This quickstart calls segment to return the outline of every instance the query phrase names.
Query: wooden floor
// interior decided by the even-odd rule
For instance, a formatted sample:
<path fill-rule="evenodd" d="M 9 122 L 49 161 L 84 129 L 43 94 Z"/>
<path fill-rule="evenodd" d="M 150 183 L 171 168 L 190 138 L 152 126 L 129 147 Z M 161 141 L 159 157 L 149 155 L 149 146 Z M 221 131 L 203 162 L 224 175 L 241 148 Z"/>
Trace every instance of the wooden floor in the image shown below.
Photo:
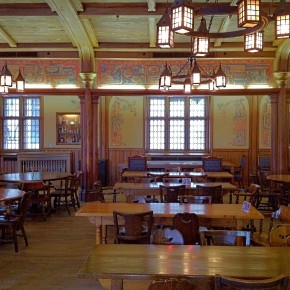
<path fill-rule="evenodd" d="M 0 244 L 0 289 L 17 289 L 21 290 L 42 289 L 95 289 L 99 290 L 104 289 L 97 280 L 84 280 L 76 277 L 78 271 L 90 251 L 94 248 L 95 244 L 94 226 L 87 219 L 68 215 L 64 210 L 60 215 L 60 213 L 51 215 L 46 222 L 33 218 L 34 221 L 27 219 L 25 226 L 30 246 L 26 247 L 23 238 L 19 237 L 19 252 L 15 254 L 13 244 Z"/>
<path fill-rule="evenodd" d="M 110 289 L 110 285 L 109 281 L 102 281 L 102 286 L 98 280 L 82 279 L 77 278 L 77 273 L 86 257 L 95 246 L 95 230 L 94 225 L 89 222 L 87 218 L 71 216 L 65 211 L 61 211 L 53 214 L 44 223 L 40 218 L 34 217 L 32 221 L 29 217 L 25 223 L 29 244 L 26 248 L 23 238 L 19 236 L 19 252 L 15 254 L 13 244 L 0 244 L 0 289 L 26 290 L 37 289 L 35 290 L 52 289 L 56 290 L 65 289 L 80 289 L 84 290 L 89 289 L 94 289 L 99 290 Z M 125 290 L 140 290 L 147 289 L 148 283 L 141 281 L 131 282 L 125 282 Z"/>

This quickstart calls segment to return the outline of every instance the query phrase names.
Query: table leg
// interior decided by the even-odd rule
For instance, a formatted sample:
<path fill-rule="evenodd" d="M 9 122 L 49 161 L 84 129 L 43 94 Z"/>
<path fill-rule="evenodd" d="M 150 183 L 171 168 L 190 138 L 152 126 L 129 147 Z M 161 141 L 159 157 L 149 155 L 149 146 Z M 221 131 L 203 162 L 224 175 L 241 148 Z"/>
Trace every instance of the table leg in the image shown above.
<path fill-rule="evenodd" d="M 111 290 L 123 290 L 123 279 L 112 279 L 111 282 Z"/>
<path fill-rule="evenodd" d="M 96 245 L 100 245 L 102 241 L 102 226 L 100 225 L 96 225 Z"/>

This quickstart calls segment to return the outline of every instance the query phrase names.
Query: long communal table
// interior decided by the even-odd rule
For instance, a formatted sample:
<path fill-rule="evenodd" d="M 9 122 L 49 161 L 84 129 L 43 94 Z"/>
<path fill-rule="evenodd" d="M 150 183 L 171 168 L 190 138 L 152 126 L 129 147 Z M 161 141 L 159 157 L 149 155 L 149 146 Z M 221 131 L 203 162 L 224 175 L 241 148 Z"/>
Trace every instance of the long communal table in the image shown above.
<path fill-rule="evenodd" d="M 196 213 L 199 218 L 201 226 L 217 226 L 230 227 L 240 229 L 247 225 L 255 220 L 259 220 L 261 226 L 264 217 L 258 210 L 253 207 L 251 207 L 249 211 L 244 211 L 241 204 L 189 204 L 167 203 L 147 203 L 143 204 L 133 203 L 111 203 L 89 202 L 83 205 L 76 213 L 75 215 L 88 217 L 91 222 L 95 224 L 96 238 L 96 244 L 107 243 L 107 236 L 106 227 L 109 225 L 113 225 L 113 211 L 117 211 L 131 213 L 136 213 L 149 211 L 153 211 L 154 219 L 154 223 L 168 225 L 172 225 L 172 220 L 175 214 L 182 212 Z"/>
<path fill-rule="evenodd" d="M 147 163 L 148 170 L 157 169 L 165 171 L 173 171 L 178 169 L 176 168 L 180 168 L 182 170 L 190 170 L 197 167 L 201 167 L 202 166 L 202 162 L 201 160 L 195 161 L 154 161 L 148 160 Z M 229 161 L 223 160 L 222 162 L 222 166 L 223 170 L 229 170 L 233 175 L 235 167 L 237 167 L 237 165 Z M 123 169 L 128 167 L 128 162 L 118 163 L 118 168 L 120 175 L 123 170 Z"/>
<path fill-rule="evenodd" d="M 101 278 L 112 279 L 112 290 L 123 290 L 123 280 L 147 280 L 162 279 L 170 277 L 185 277 L 192 280 L 197 290 L 214 289 L 214 276 L 216 274 L 240 278 L 256 279 L 269 278 L 283 274 L 290 275 L 290 269 L 289 265 L 290 257 L 290 249 L 282 247 L 241 247 L 219 246 L 186 246 L 181 245 L 177 246 L 153 245 L 97 245 L 94 250 L 90 253 L 78 274 L 79 278 L 99 279 Z"/>
<path fill-rule="evenodd" d="M 219 179 L 226 180 L 224 179 L 231 181 L 234 177 L 231 173 L 227 172 L 178 172 L 174 171 L 170 172 L 158 171 L 124 171 L 122 174 L 122 178 L 146 178 L 151 173 L 157 175 L 161 175 L 167 173 L 170 179 L 171 178 L 176 178 L 197 177 L 201 177 L 205 176 L 210 179 L 221 180 Z"/>
<path fill-rule="evenodd" d="M 139 182 L 141 183 L 116 182 L 113 188 L 115 192 L 124 194 L 126 197 L 126 201 L 131 202 L 135 195 L 144 195 L 159 196 L 159 186 L 162 185 L 169 186 L 173 186 L 180 185 L 179 183 L 155 182 L 149 183 L 145 183 Z M 232 184 L 228 182 L 211 182 L 195 183 L 191 182 L 190 184 L 186 184 L 186 194 L 191 194 L 195 190 L 197 185 L 206 186 L 215 186 L 222 185 L 223 190 L 224 194 L 231 192 L 231 193 L 237 190 L 237 186 Z M 230 197 L 230 203 L 231 201 L 231 195 Z"/>

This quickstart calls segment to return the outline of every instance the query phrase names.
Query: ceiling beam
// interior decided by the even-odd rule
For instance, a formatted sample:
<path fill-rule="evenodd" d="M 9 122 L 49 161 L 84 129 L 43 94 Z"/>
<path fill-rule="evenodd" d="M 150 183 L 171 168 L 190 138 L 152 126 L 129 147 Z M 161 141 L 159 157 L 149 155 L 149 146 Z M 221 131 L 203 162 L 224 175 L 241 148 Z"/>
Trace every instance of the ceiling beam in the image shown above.
<path fill-rule="evenodd" d="M 17 42 L 3 29 L 0 25 L 0 38 L 1 38 L 8 43 L 10 47 L 15 47 L 13 48 L 17 47 Z"/>

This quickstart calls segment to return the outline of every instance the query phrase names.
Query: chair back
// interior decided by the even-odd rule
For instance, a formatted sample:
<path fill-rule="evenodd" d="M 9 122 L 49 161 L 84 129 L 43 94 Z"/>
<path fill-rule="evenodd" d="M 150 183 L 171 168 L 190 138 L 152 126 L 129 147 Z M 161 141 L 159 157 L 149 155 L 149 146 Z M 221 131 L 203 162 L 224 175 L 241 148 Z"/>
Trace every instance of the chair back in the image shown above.
<path fill-rule="evenodd" d="M 222 185 L 212 186 L 210 186 L 196 185 L 196 195 L 207 196 L 211 196 L 211 203 L 217 204 L 222 204 L 223 202 L 223 194 Z"/>
<path fill-rule="evenodd" d="M 289 280 L 289 276 L 281 275 L 273 278 L 267 279 L 261 279 L 257 280 L 249 279 L 240 279 L 223 276 L 217 275 L 215 277 L 215 290 L 219 290 L 228 289 L 241 289 L 249 289 L 253 290 L 258 289 L 277 289 L 284 290 L 288 289 Z"/>
<path fill-rule="evenodd" d="M 267 179 L 267 176 L 270 175 L 270 171 L 268 170 L 266 170 L 258 169 L 257 172 L 259 184 L 260 184 L 262 192 L 263 191 L 268 191 L 270 188 L 270 180 Z"/>
<path fill-rule="evenodd" d="M 31 192 L 31 199 L 33 202 L 37 202 L 38 199 L 45 199 L 50 200 L 50 185 L 45 183 L 41 181 L 36 181 L 38 182 L 21 183 L 20 188 L 22 190 L 26 192 Z"/>
<path fill-rule="evenodd" d="M 258 169 L 262 170 L 266 170 L 269 171 L 271 166 L 270 157 L 271 156 L 258 156 Z"/>
<path fill-rule="evenodd" d="M 153 234 L 151 243 L 157 245 L 182 245 L 184 244 L 184 240 L 182 234 L 176 229 L 165 228 L 163 229 L 157 229 Z"/>
<path fill-rule="evenodd" d="M 103 188 L 101 180 L 97 180 L 99 181 L 94 182 L 94 186 L 93 190 L 86 190 L 86 196 L 89 196 L 88 200 L 92 201 L 96 201 L 105 202 L 104 194 L 103 192 Z"/>
<path fill-rule="evenodd" d="M 161 185 L 159 186 L 160 194 L 160 202 L 165 202 L 170 203 L 170 202 L 174 203 L 175 202 L 179 202 L 179 198 L 185 194 L 185 185 L 181 184 L 180 185 L 176 185 L 172 186 Z"/>
<path fill-rule="evenodd" d="M 31 191 L 27 191 L 29 192 L 25 192 L 20 201 L 18 209 L 19 213 L 19 218 L 18 222 L 17 229 L 19 229 L 23 227 L 26 216 L 27 213 L 31 205 Z"/>
<path fill-rule="evenodd" d="M 128 157 L 128 170 L 131 171 L 147 171 L 147 157 L 138 155 L 134 155 L 136 156 L 132 156 Z"/>
<path fill-rule="evenodd" d="M 170 278 L 172 279 L 161 280 L 151 281 L 153 282 L 149 285 L 148 290 L 195 290 L 195 287 L 193 283 L 186 279 L 178 279 Z"/>
<path fill-rule="evenodd" d="M 200 231 L 200 236 L 201 244 L 211 246 L 209 245 L 220 246 L 250 246 L 251 240 L 251 233 L 250 231 L 246 231 L 224 230 L 206 230 L 204 231 Z"/>
<path fill-rule="evenodd" d="M 202 167 L 205 172 L 221 172 L 222 170 L 222 158 L 216 157 L 205 157 L 207 158 L 202 158 Z"/>
<path fill-rule="evenodd" d="M 173 221 L 173 225 L 174 229 L 176 229 L 182 234 L 185 246 L 186 245 L 191 245 L 198 244 L 200 243 L 199 236 L 199 220 L 198 216 L 194 213 L 179 213 L 174 216 Z"/>
<path fill-rule="evenodd" d="M 152 229 L 153 221 L 153 211 L 132 214 L 113 211 L 114 227 L 115 238 L 115 242 L 119 244 L 121 243 L 142 244 L 150 244 L 150 238 Z"/>
<path fill-rule="evenodd" d="M 169 177 L 169 173 L 156 174 L 151 172 L 148 172 L 147 174 L 148 178 L 150 178 L 155 182 L 162 182 L 164 178 L 165 178 Z"/>
<path fill-rule="evenodd" d="M 269 242 L 270 246 L 279 247 L 290 247 L 290 224 L 280 224 L 271 229 L 270 233 L 269 234 Z"/>
<path fill-rule="evenodd" d="M 182 201 L 183 203 L 200 204 L 211 204 L 212 202 L 212 196 L 200 196 L 190 195 L 186 195 L 182 197 Z"/>

